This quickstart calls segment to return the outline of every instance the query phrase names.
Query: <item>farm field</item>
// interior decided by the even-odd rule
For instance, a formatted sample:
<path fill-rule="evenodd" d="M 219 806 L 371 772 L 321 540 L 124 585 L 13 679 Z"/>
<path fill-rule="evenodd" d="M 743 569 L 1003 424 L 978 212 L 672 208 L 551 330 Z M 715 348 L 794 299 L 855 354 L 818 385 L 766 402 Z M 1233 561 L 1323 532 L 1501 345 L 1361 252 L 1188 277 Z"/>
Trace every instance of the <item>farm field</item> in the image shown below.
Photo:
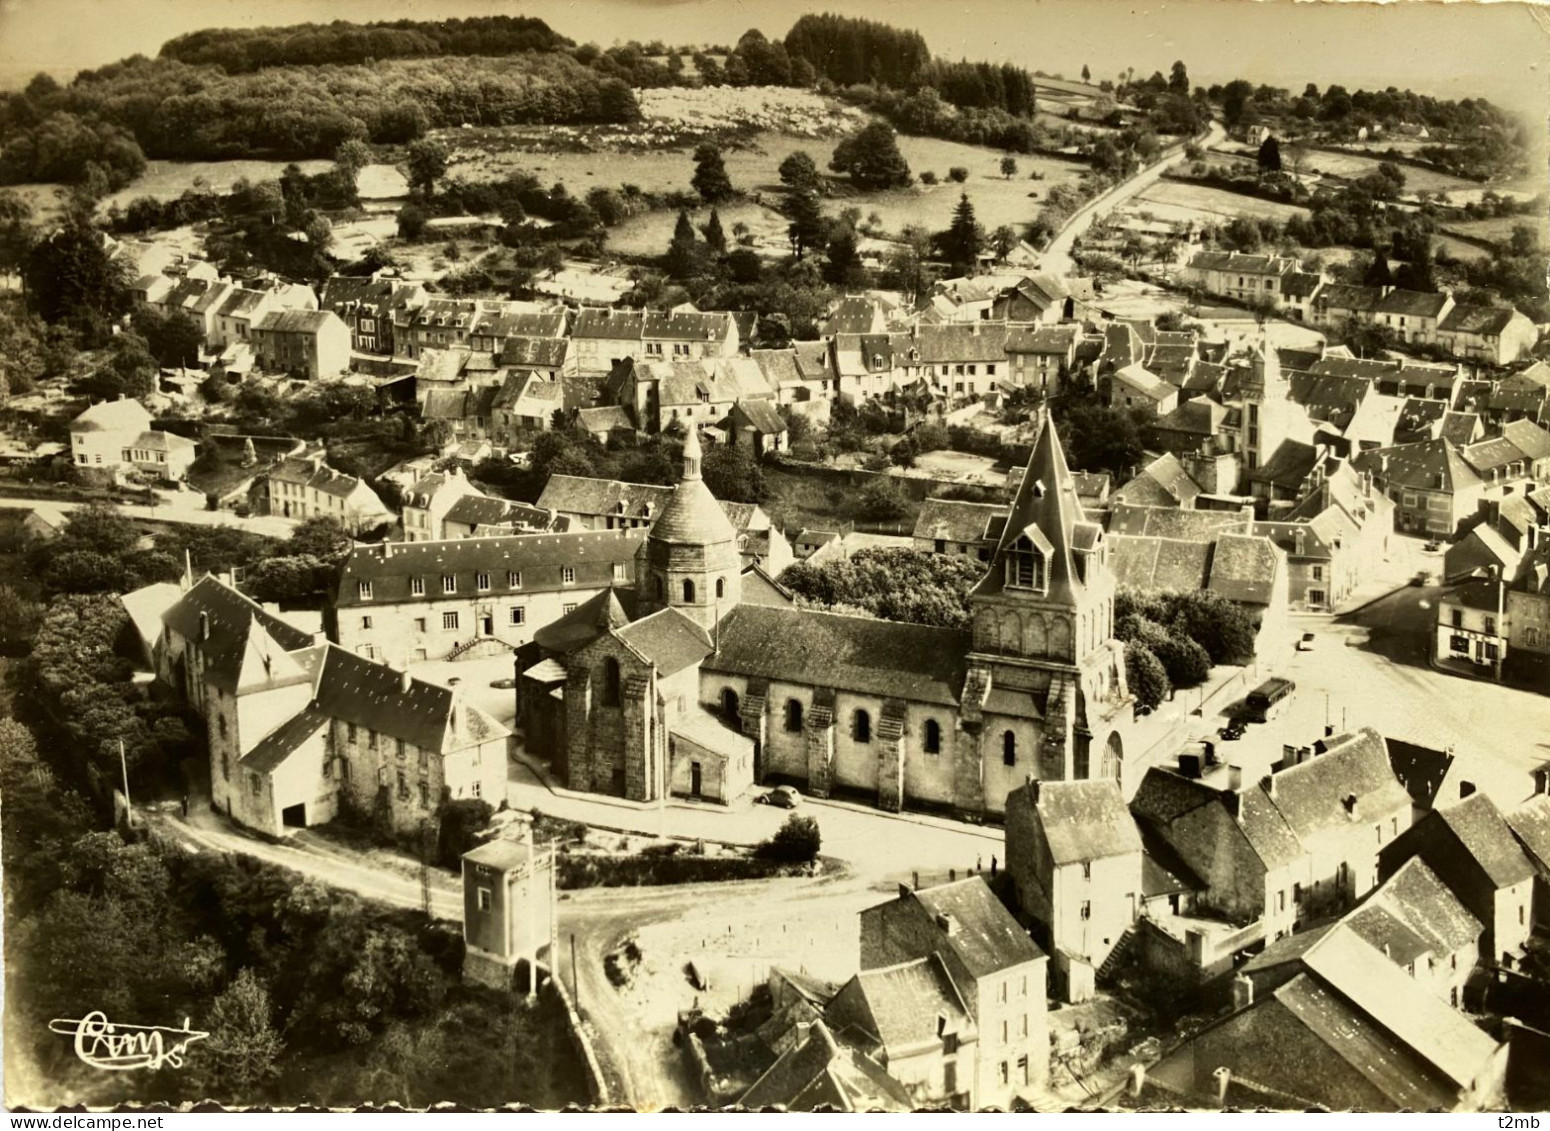
<path fill-rule="evenodd" d="M 1309 149 L 1304 165 L 1304 169 L 1351 179 L 1359 178 L 1374 171 L 1385 158 L 1377 154 L 1367 155 L 1350 152 L 1334 152 L 1322 149 Z M 1479 188 L 1478 182 L 1402 163 L 1399 167 L 1404 174 L 1407 193 L 1433 192 L 1446 192 Z"/>
<path fill-rule="evenodd" d="M 1524 215 L 1448 223 L 1445 230 L 1479 239 L 1504 243 L 1510 238 L 1513 228 L 1518 225 L 1527 225 L 1537 233 L 1542 244 L 1550 246 L 1550 218 L 1541 212 L 1532 212 Z"/>
<path fill-rule="evenodd" d="M 42 224 L 52 221 L 63 213 L 65 204 L 65 194 L 62 186 L 50 184 L 16 184 L 0 189 L 0 196 L 9 195 L 19 199 L 31 208 L 34 222 Z"/>
<path fill-rule="evenodd" d="M 234 160 L 214 162 L 184 162 L 150 161 L 142 175 L 125 188 L 104 198 L 99 204 L 99 209 L 105 211 L 115 203 L 123 207 L 136 198 L 148 196 L 161 200 L 174 199 L 193 186 L 195 180 L 202 178 L 216 193 L 226 193 L 239 178 L 255 182 L 277 180 L 290 162 L 274 161 Z M 332 161 L 315 159 L 295 162 L 305 174 L 314 175 L 332 167 Z"/>
<path fill-rule="evenodd" d="M 1249 196 L 1213 187 L 1162 180 L 1139 195 L 1134 201 L 1130 212 L 1150 212 L 1156 219 L 1172 222 L 1221 223 L 1240 216 L 1284 222 L 1294 216 L 1307 214 L 1301 207 Z"/>
<path fill-rule="evenodd" d="M 1444 253 L 1460 260 L 1483 260 L 1489 258 L 1490 254 L 1486 249 L 1466 241 L 1450 237 L 1439 232 L 1434 238 L 1434 250 L 1439 253 Z"/>

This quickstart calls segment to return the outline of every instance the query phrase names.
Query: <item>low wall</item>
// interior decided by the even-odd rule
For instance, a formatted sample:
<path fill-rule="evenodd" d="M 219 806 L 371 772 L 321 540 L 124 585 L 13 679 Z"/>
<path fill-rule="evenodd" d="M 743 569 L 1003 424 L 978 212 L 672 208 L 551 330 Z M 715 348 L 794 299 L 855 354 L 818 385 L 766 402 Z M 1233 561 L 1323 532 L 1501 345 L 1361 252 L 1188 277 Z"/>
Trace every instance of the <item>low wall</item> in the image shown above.
<path fill-rule="evenodd" d="M 583 1020 L 577 1010 L 568 988 L 561 977 L 555 977 L 555 971 L 551 969 L 549 983 L 563 1004 L 572 1041 L 583 1061 L 589 1097 L 593 1106 L 606 1106 L 616 1102 L 608 1078 L 604 1072 Z"/>

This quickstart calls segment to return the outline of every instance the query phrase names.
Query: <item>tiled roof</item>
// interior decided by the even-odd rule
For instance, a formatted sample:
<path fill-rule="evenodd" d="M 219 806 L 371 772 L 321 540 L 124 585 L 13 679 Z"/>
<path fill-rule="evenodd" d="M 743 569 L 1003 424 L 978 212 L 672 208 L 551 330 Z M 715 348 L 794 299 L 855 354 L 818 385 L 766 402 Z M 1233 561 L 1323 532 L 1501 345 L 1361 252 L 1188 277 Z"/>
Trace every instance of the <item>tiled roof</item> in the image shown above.
<path fill-rule="evenodd" d="M 426 750 L 449 751 L 504 737 L 511 733 L 477 708 L 464 702 L 451 688 L 409 677 L 391 667 L 351 653 L 332 644 L 326 646 L 316 684 L 315 701 L 318 709 L 331 718 L 354 724 Z"/>
<path fill-rule="evenodd" d="M 1037 783 L 1034 805 L 1055 866 L 1141 852 L 1142 845 L 1135 821 L 1127 807 L 1117 782 L 1109 780 L 1053 781 Z M 1029 796 L 1036 787 L 1026 786 L 1014 792 Z"/>
<path fill-rule="evenodd" d="M 312 636 L 277 618 L 243 595 L 211 576 L 206 576 L 189 589 L 163 616 L 164 623 L 175 633 L 198 646 L 204 658 L 206 675 L 218 686 L 229 690 L 235 688 L 248 645 L 249 634 L 256 623 L 285 652 L 312 646 Z M 205 614 L 209 629 L 209 639 L 201 639 L 201 614 Z"/>
<path fill-rule="evenodd" d="M 594 588 L 611 584 L 615 564 L 625 564 L 633 574 L 633 561 L 645 533 L 644 529 L 532 534 L 356 547 L 347 558 L 341 572 L 337 604 L 343 607 L 446 600 L 441 581 L 445 575 L 456 578 L 456 594 L 471 599 L 478 594 L 477 574 L 487 574 L 491 597 L 520 598 L 524 593 L 557 591 L 569 587 Z M 563 567 L 573 568 L 575 581 L 568 587 L 561 578 Z M 363 582 L 371 585 L 371 598 L 361 599 L 358 587 Z M 520 586 L 508 587 L 508 573 L 520 573 Z M 412 580 L 422 579 L 424 593 L 412 593 Z"/>
<path fill-rule="evenodd" d="M 1455 805 L 1432 812 L 1425 820 L 1441 820 L 1452 832 L 1459 842 L 1477 862 L 1497 888 L 1507 887 L 1531 879 L 1534 874 L 1533 868 L 1504 818 L 1486 793 L 1478 792 Z"/>
<path fill-rule="evenodd" d="M 951 933 L 939 932 L 936 949 L 951 951 L 975 979 L 1046 957 L 981 878 L 975 877 L 917 890 L 903 899 L 912 898 L 934 919 L 947 915 L 955 926 Z"/>
<path fill-rule="evenodd" d="M 1410 809 L 1411 797 L 1394 776 L 1383 737 L 1370 727 L 1326 740 L 1326 752 L 1274 774 L 1271 798 L 1291 828 L 1303 841 L 1335 829 L 1347 829 L 1352 823 L 1373 824 Z"/>
<path fill-rule="evenodd" d="M 668 676 L 704 659 L 713 649 L 711 639 L 704 629 L 676 609 L 666 608 L 616 630 L 615 635 L 656 667 L 661 676 Z"/>
<path fill-rule="evenodd" d="M 1237 511 L 1184 510 L 1176 507 L 1131 505 L 1125 501 L 1113 505 L 1110 512 L 1109 530 L 1111 534 L 1147 536 L 1194 541 L 1210 541 L 1221 533 L 1231 531 L 1246 532 L 1253 521 Z"/>
<path fill-rule="evenodd" d="M 247 753 L 240 758 L 240 764 L 243 768 L 266 774 L 276 770 L 293 753 L 329 723 L 329 716 L 314 706 L 308 706 L 264 737 Z"/>
<path fill-rule="evenodd" d="M 1437 292 L 1419 292 L 1395 289 L 1382 298 L 1375 307 L 1375 313 L 1427 318 L 1437 318 L 1450 300 L 1450 296 Z"/>
<path fill-rule="evenodd" d="M 1274 546 L 1268 538 L 1254 535 L 1224 533 L 1217 538 L 1211 562 L 1209 588 L 1231 601 L 1269 606 L 1273 601 L 1275 580 L 1279 570 L 1279 560 Z"/>
<path fill-rule="evenodd" d="M 954 543 L 971 545 L 992 538 L 991 529 L 994 524 L 997 535 L 1009 512 L 1009 508 L 1002 504 L 977 503 L 958 500 L 931 498 L 922 502 L 912 534 L 917 539 L 943 540 Z"/>
<path fill-rule="evenodd" d="M 1360 470 L 1369 471 L 1388 486 L 1448 491 L 1456 491 L 1479 485 L 1480 478 L 1467 464 L 1453 445 L 1444 440 L 1437 439 L 1369 451 L 1359 454 L 1353 462 Z"/>
<path fill-rule="evenodd" d="M 640 311 L 606 308 L 583 308 L 577 312 L 572 325 L 571 337 L 625 340 L 640 340 L 646 316 Z"/>
<path fill-rule="evenodd" d="M 100 431 L 144 431 L 152 421 L 151 414 L 136 400 L 128 398 L 101 402 L 91 405 L 71 421 L 70 431 L 76 433 Z"/>
<path fill-rule="evenodd" d="M 1438 327 L 1441 332 L 1464 333 L 1485 336 L 1499 335 L 1518 313 L 1514 309 L 1490 306 L 1458 304 L 1444 317 Z"/>
<path fill-rule="evenodd" d="M 252 327 L 256 331 L 282 333 L 316 334 L 328 326 L 336 324 L 343 328 L 336 315 L 331 311 L 295 310 L 283 310 L 267 313 Z"/>
<path fill-rule="evenodd" d="M 971 643 L 967 632 L 796 608 L 739 605 L 728 613 L 718 628 L 717 651 L 703 662 L 703 671 L 786 680 L 833 689 L 953 706 L 964 681 L 964 660 Z"/>

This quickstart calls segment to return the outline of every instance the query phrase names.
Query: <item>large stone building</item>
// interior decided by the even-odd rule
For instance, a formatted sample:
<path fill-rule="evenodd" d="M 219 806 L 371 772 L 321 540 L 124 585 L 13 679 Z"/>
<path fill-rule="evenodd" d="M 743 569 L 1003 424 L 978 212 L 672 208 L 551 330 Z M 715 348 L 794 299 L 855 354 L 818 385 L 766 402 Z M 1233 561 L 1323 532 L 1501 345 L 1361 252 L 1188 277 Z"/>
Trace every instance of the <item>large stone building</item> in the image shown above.
<path fill-rule="evenodd" d="M 1084 515 L 1058 437 L 1048 425 L 1041 431 L 1004 533 L 970 602 L 973 628 L 966 632 L 795 608 L 768 586 L 759 602 L 743 598 L 735 529 L 699 477 L 700 444 L 692 431 L 685 447 L 684 478 L 652 527 L 636 560 L 633 621 L 617 600 L 587 607 L 536 640 L 522 698 L 547 718 L 523 720 L 549 736 L 555 769 L 571 787 L 648 800 L 715 780 L 722 800 L 763 779 L 795 781 L 815 795 L 861 794 L 892 810 L 916 801 L 971 813 L 1000 813 L 1007 794 L 1029 776 L 1059 780 L 1118 776 L 1123 750 L 1121 727 L 1130 717 L 1122 645 L 1112 637 L 1114 583 L 1103 529 Z"/>

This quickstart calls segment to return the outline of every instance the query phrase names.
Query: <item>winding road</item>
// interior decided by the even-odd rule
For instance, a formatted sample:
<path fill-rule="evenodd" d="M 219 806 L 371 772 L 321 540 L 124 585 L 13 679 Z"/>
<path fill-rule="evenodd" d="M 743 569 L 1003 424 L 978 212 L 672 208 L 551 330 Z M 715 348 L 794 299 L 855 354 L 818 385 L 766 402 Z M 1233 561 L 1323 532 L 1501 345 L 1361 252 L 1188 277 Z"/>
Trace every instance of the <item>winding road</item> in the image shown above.
<path fill-rule="evenodd" d="M 1096 219 L 1128 201 L 1156 183 L 1166 172 L 1184 160 L 1186 149 L 1191 142 L 1181 142 L 1164 151 L 1156 161 L 1085 205 L 1068 219 L 1043 253 L 1039 269 L 1056 276 L 1068 276 L 1075 273 L 1071 252 L 1076 238 L 1088 230 Z M 1226 132 L 1221 123 L 1212 120 L 1204 136 L 1190 141 L 1207 149 L 1225 140 Z"/>

